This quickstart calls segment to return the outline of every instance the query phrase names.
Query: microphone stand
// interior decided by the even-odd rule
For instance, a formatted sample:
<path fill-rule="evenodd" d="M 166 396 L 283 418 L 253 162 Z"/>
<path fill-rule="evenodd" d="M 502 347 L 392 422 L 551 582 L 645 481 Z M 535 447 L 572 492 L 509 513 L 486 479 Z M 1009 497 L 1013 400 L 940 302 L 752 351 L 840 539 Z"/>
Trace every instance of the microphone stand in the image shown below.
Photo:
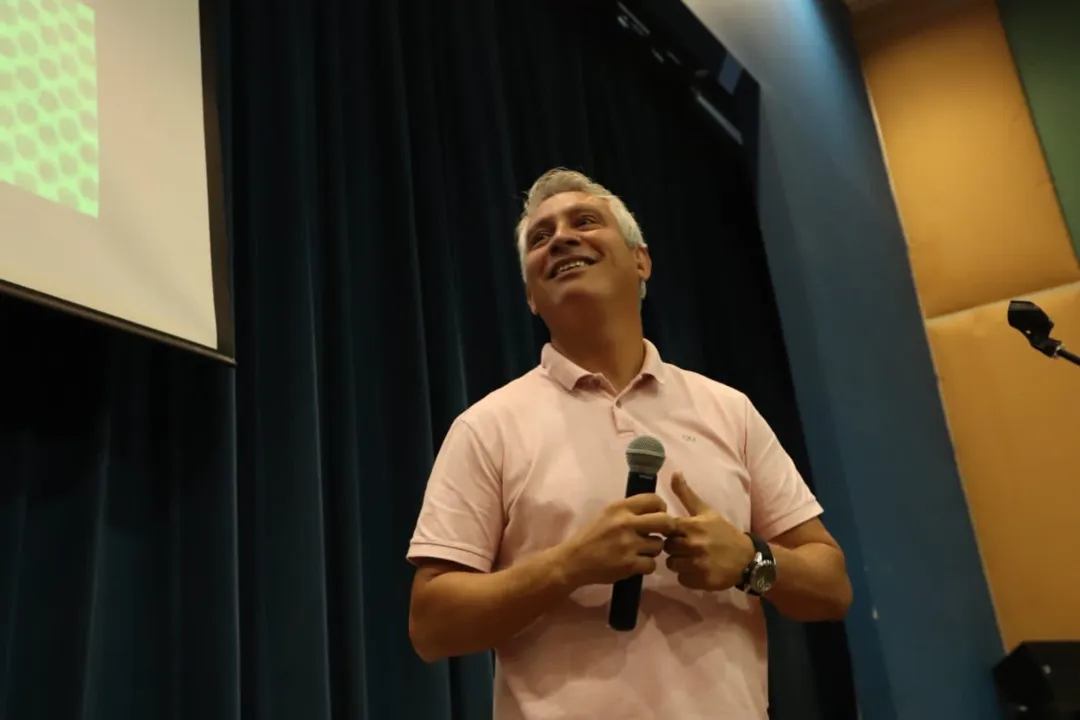
<path fill-rule="evenodd" d="M 1054 358 L 1060 357 L 1068 361 L 1073 364 L 1080 366 L 1080 356 L 1071 352 L 1065 348 L 1062 342 L 1048 337 L 1041 339 L 1029 338 L 1033 347 L 1049 357 Z"/>

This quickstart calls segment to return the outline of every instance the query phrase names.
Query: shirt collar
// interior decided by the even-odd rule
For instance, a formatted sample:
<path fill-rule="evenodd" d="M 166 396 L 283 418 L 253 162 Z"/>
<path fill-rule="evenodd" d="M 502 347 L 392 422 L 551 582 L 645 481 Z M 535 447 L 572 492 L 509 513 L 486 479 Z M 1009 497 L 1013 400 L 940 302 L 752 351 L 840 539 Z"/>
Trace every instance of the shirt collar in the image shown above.
<path fill-rule="evenodd" d="M 569 391 L 573 391 L 583 379 L 596 376 L 577 365 L 560 353 L 551 343 L 546 343 L 542 350 L 541 357 L 541 365 L 548 375 Z M 661 356 L 653 343 L 645 338 L 645 356 L 642 368 L 638 375 L 630 385 L 631 388 L 646 377 L 653 378 L 662 384 L 664 382 L 665 368 Z"/>

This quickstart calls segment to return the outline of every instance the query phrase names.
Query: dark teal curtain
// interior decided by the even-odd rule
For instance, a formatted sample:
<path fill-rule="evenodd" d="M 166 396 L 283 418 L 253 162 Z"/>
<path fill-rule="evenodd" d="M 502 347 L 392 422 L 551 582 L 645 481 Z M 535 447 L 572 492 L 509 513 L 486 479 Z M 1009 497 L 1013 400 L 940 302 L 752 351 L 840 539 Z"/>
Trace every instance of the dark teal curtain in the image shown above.
<path fill-rule="evenodd" d="M 468 404 L 536 364 L 545 332 L 525 306 L 512 235 L 522 192 L 536 175 L 555 164 L 583 169 L 620 192 L 641 219 L 657 270 L 645 308 L 648 333 L 668 359 L 742 388 L 756 401 L 805 470 L 806 458 L 743 155 L 655 66 L 626 47 L 607 2 L 237 0 L 222 7 L 219 78 L 239 361 L 237 370 L 11 299 L 0 299 L 0 713 L 7 720 L 345 720 L 470 720 L 490 717 L 491 659 L 486 654 L 428 666 L 416 659 L 406 637 L 410 568 L 403 559 L 434 454 L 452 418 Z M 775 718 L 854 718 L 846 650 L 840 625 L 808 627 L 772 622 Z"/>

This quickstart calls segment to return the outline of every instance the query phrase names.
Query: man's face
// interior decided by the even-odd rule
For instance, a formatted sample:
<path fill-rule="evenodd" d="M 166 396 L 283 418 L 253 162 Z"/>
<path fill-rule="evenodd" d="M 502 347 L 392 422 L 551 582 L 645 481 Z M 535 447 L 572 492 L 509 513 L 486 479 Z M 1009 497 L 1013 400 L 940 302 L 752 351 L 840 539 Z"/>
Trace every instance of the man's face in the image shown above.
<path fill-rule="evenodd" d="M 606 201 L 581 192 L 568 192 L 553 196 L 539 205 L 529 218 L 525 242 L 525 276 L 528 302 L 533 312 L 543 316 L 548 312 L 581 300 L 625 297 L 629 306 L 637 307 L 640 282 L 649 278 L 651 263 L 646 248 L 629 248 Z"/>

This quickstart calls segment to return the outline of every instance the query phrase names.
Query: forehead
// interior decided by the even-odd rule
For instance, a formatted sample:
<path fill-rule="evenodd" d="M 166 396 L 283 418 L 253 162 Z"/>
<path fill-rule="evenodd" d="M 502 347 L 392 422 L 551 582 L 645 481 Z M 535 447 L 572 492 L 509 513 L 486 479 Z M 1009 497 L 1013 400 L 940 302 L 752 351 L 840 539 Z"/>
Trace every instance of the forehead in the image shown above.
<path fill-rule="evenodd" d="M 570 215 L 586 210 L 598 210 L 605 213 L 608 209 L 606 202 L 602 199 L 584 192 L 576 191 L 558 193 L 540 203 L 530 215 L 529 222 L 531 228 L 546 222 L 551 222 L 561 216 Z"/>

